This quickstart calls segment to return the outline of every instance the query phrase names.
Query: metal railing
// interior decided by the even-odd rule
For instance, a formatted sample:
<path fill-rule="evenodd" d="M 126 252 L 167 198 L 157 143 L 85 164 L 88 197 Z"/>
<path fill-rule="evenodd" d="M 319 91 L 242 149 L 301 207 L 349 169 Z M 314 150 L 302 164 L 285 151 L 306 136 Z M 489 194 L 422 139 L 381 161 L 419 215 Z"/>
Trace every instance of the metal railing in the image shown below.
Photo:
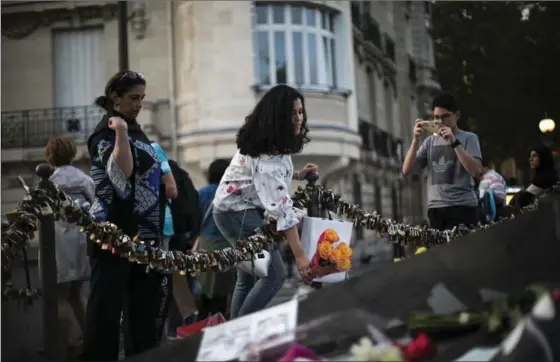
<path fill-rule="evenodd" d="M 96 126 L 106 112 L 96 105 L 68 107 L 1 112 L 1 149 L 25 148 L 44 147 L 50 139 L 60 136 L 66 136 L 70 138 L 77 144 L 84 144 L 93 132 Z M 161 140 L 165 138 L 155 124 L 147 124 L 142 127 L 145 133 Z M 152 107 L 148 103 L 147 107 Z"/>
<path fill-rule="evenodd" d="M 41 109 L 18 111 L 9 111 L 1 113 L 1 149 L 36 147 L 43 147 L 51 139 L 63 135 L 72 138 L 76 143 L 80 144 L 85 143 L 97 124 L 100 120 L 105 111 L 99 107 L 92 105 L 88 106 L 83 106 Z"/>

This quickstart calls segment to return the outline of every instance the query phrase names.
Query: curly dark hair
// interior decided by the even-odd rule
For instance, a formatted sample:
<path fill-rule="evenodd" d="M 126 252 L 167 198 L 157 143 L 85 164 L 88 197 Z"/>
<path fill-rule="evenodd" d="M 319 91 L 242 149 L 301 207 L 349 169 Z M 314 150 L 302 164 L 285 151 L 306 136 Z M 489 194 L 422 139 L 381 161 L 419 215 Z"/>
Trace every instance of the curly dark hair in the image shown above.
<path fill-rule="evenodd" d="M 57 137 L 57 138 L 50 140 L 47 144 L 45 148 L 45 157 L 48 163 L 56 167 L 62 167 L 60 166 L 70 165 L 72 161 L 75 157 L 77 153 L 76 145 L 72 140 L 67 137 Z"/>
<path fill-rule="evenodd" d="M 307 127 L 307 117 L 303 95 L 293 88 L 286 85 L 277 85 L 268 91 L 257 104 L 251 114 L 246 117 L 245 123 L 240 129 L 236 138 L 236 142 L 241 154 L 253 157 L 257 157 L 264 154 L 293 154 L 301 152 L 304 145 L 310 141 L 306 136 L 309 130 Z M 292 121 L 293 117 L 293 104 L 296 99 L 300 99 L 303 107 L 303 121 L 301 127 L 301 131 L 299 135 L 294 135 L 294 129 Z"/>

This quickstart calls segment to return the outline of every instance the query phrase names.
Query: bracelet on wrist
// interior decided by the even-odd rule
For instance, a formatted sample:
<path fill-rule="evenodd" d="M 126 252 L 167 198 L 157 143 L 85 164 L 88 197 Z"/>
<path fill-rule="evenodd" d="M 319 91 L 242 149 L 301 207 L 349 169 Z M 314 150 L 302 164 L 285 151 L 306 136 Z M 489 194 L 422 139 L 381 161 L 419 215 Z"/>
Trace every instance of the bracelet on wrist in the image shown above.
<path fill-rule="evenodd" d="M 454 148 L 453 149 L 462 144 L 461 143 L 457 138 L 450 146 L 452 147 L 450 148 Z"/>

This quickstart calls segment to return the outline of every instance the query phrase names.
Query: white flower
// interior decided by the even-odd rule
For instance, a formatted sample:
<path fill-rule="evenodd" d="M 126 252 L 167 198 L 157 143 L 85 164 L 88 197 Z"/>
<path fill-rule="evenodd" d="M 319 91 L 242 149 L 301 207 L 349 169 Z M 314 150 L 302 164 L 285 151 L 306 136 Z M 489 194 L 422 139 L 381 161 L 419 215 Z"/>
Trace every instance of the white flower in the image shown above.
<path fill-rule="evenodd" d="M 399 348 L 387 343 L 383 344 L 373 345 L 372 341 L 367 337 L 363 337 L 359 342 L 353 345 L 350 349 L 353 361 L 375 361 L 396 362 L 405 361 Z"/>
<path fill-rule="evenodd" d="M 469 313 L 468 313 L 462 312 L 464 313 L 460 313 L 459 318 L 459 323 L 462 324 L 467 324 L 469 321 L 470 317 Z"/>

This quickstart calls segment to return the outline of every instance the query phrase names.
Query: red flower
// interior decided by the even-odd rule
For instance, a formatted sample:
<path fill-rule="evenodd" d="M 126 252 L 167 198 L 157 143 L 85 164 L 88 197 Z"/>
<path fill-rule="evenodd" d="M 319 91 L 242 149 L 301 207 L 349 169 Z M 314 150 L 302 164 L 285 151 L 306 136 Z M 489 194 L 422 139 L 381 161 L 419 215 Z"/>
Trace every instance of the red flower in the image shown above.
<path fill-rule="evenodd" d="M 241 189 L 240 191 L 241 186 L 240 184 L 236 184 L 234 185 L 230 185 L 226 190 L 226 191 L 228 194 L 239 195 L 241 194 Z"/>
<path fill-rule="evenodd" d="M 407 361 L 417 361 L 429 359 L 435 356 L 437 352 L 436 346 L 432 340 L 425 334 L 419 334 L 415 339 L 405 346 L 400 346 L 401 349 Z"/>
<path fill-rule="evenodd" d="M 553 290 L 552 295 L 553 300 L 557 302 L 560 302 L 560 288 L 556 288 L 558 289 Z"/>

